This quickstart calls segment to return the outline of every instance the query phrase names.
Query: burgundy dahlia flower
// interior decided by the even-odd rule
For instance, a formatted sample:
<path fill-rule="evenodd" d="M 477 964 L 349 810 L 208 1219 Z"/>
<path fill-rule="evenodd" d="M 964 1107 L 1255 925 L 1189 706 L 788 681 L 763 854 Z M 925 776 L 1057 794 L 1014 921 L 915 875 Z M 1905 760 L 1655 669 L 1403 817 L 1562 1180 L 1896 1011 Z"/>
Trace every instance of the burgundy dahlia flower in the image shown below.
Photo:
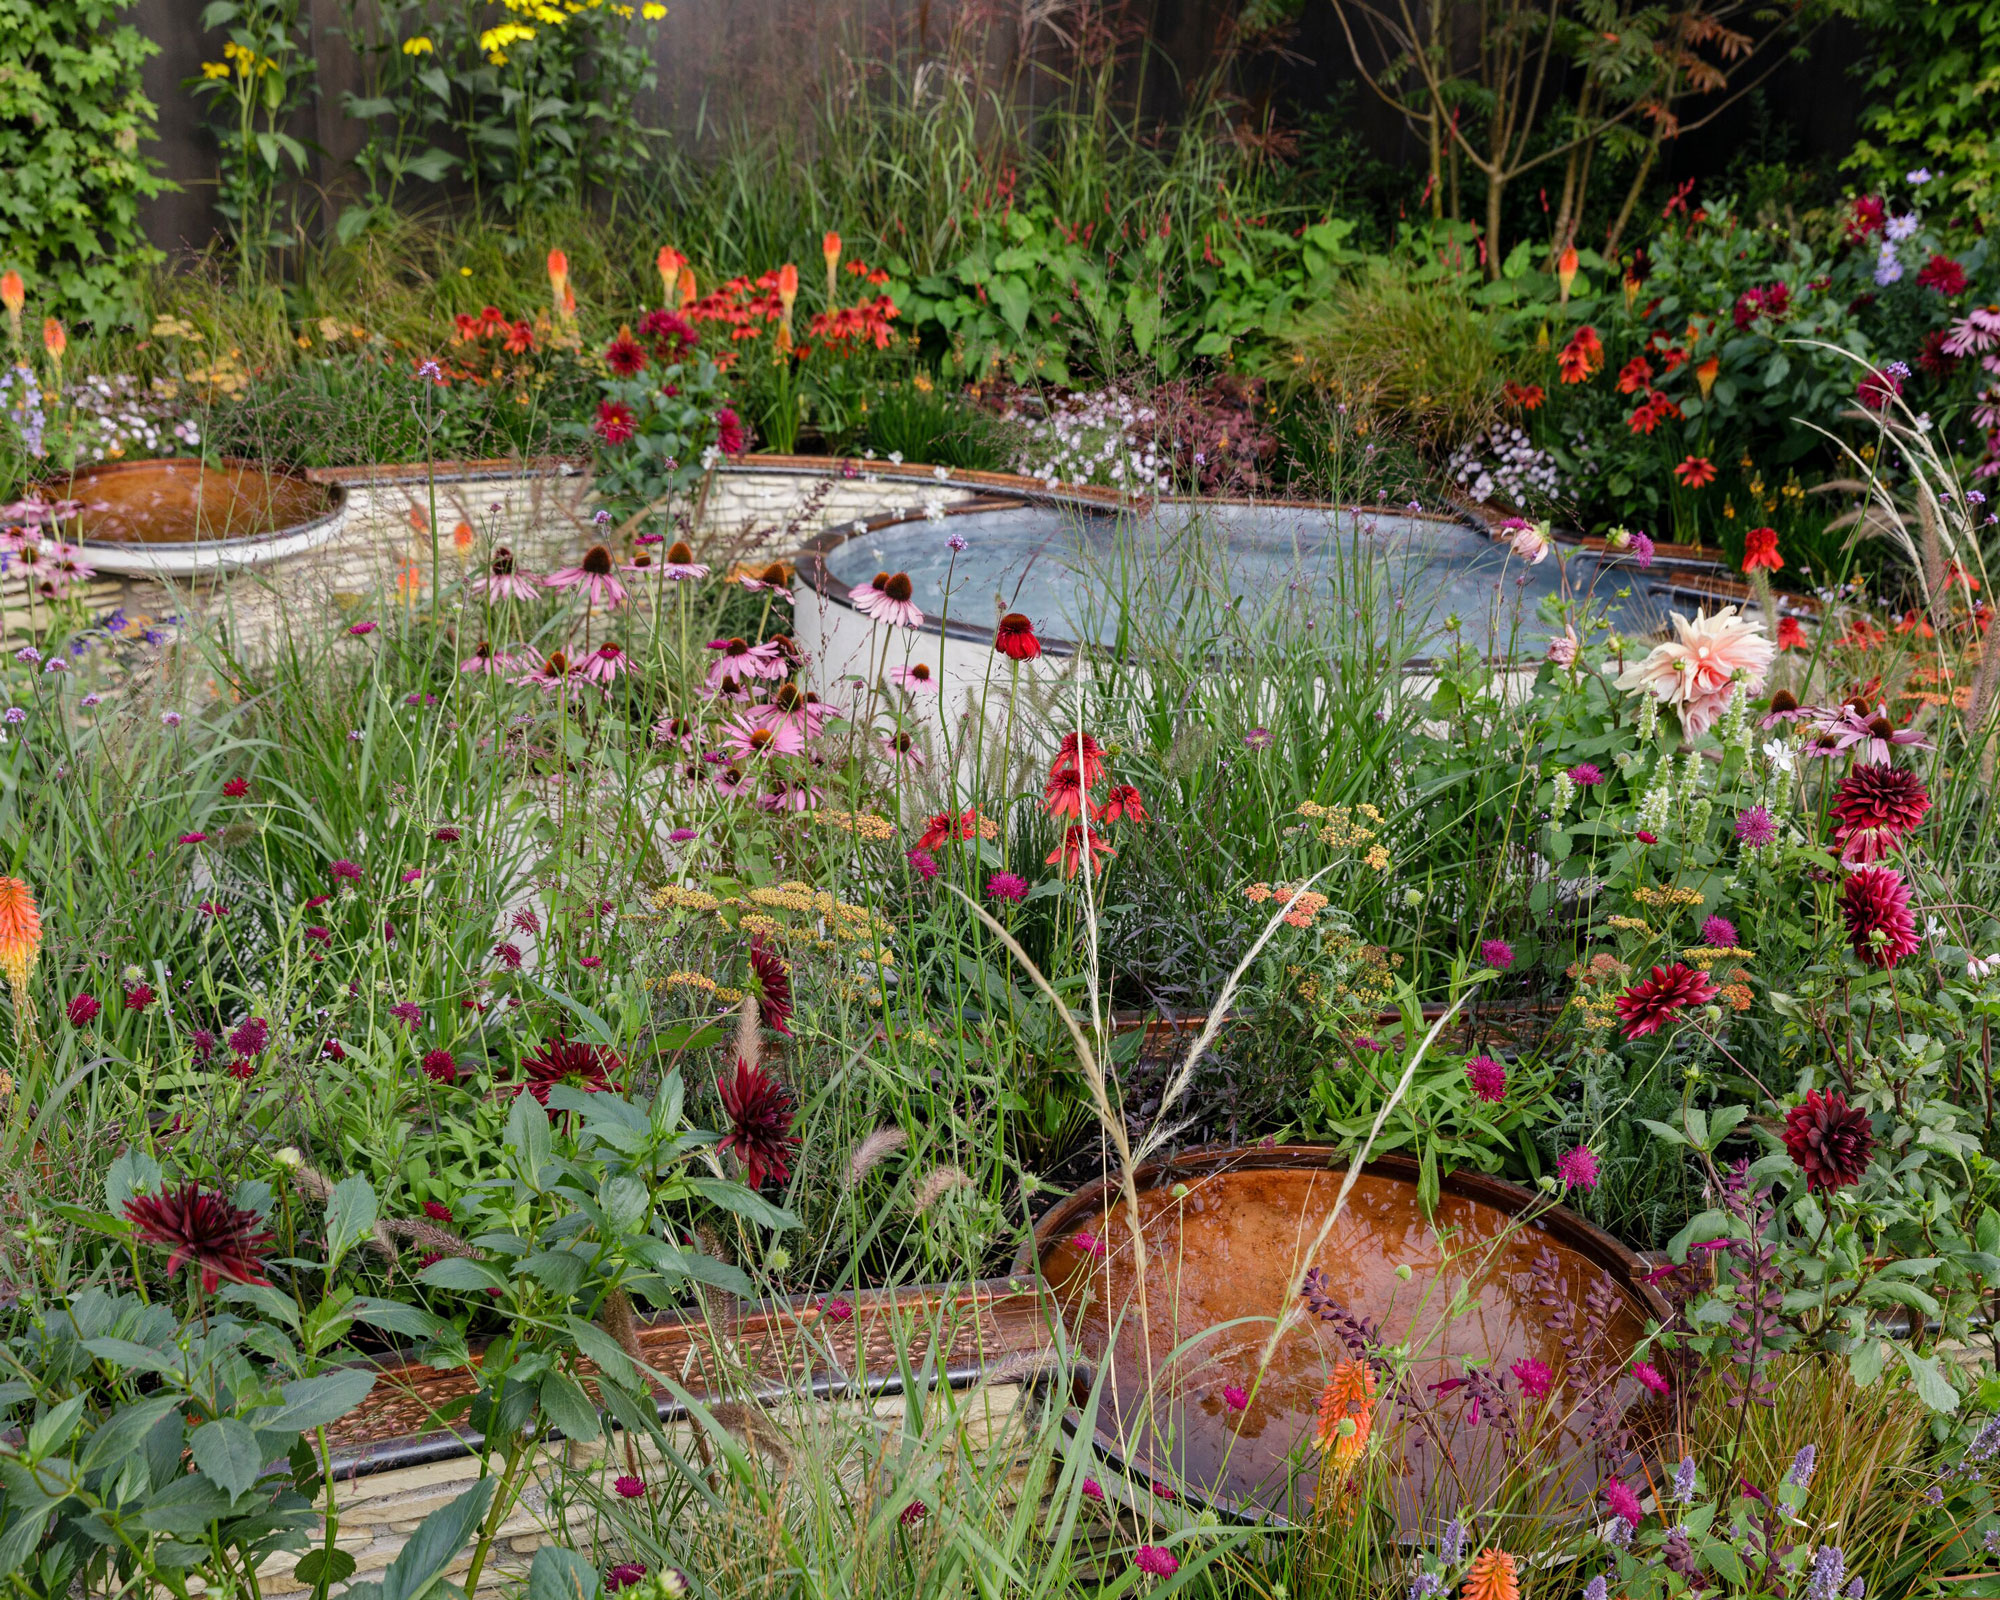
<path fill-rule="evenodd" d="M 1675 1011 L 1687 1006 L 1707 1003 L 1719 993 L 1719 989 L 1708 975 L 1678 962 L 1668 968 L 1654 967 L 1649 978 L 1635 985 L 1615 1002 L 1627 1039 L 1635 1039 L 1657 1032 Z"/>
<path fill-rule="evenodd" d="M 262 1227 L 262 1218 L 255 1212 L 237 1207 L 219 1193 L 189 1182 L 178 1190 L 135 1196 L 125 1203 L 124 1214 L 141 1243 L 172 1248 L 166 1269 L 171 1273 L 190 1261 L 199 1266 L 203 1291 L 212 1293 L 221 1279 L 242 1283 L 267 1284 L 261 1265 L 262 1250 L 274 1242 L 274 1236 Z"/>
<path fill-rule="evenodd" d="M 1890 970 L 1901 960 L 1920 948 L 1908 890 L 1900 874 L 1893 869 L 1871 866 L 1860 868 L 1849 875 L 1842 895 L 1842 913 L 1855 956 L 1864 964 Z"/>
<path fill-rule="evenodd" d="M 788 1158 L 800 1141 L 791 1133 L 793 1110 L 790 1094 L 773 1077 L 739 1059 L 734 1079 L 719 1078 L 716 1085 L 732 1128 L 722 1141 L 720 1148 L 733 1151 L 744 1166 L 749 1186 L 757 1189 L 771 1176 L 781 1181 L 789 1176 Z"/>
<path fill-rule="evenodd" d="M 1783 1140 L 1788 1153 L 1806 1177 L 1809 1189 L 1822 1193 L 1859 1182 L 1869 1165 L 1874 1145 L 1873 1125 L 1865 1112 L 1848 1104 L 1838 1091 L 1813 1091 L 1786 1114 Z"/>
<path fill-rule="evenodd" d="M 1857 763 L 1838 785 L 1832 805 L 1835 840 L 1841 847 L 1843 861 L 1868 865 L 1899 848 L 1902 838 L 1921 824 L 1931 805 L 1926 786 L 1913 771 L 1883 763 Z"/>

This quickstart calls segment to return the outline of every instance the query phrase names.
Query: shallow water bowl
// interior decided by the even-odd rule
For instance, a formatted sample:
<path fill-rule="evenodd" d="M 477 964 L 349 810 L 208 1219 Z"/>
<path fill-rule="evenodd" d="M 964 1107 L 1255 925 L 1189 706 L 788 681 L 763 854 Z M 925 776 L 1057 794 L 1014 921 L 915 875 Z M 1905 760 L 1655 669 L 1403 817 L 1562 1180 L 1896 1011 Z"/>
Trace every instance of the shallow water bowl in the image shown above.
<path fill-rule="evenodd" d="M 158 577 L 184 577 L 260 566 L 308 551 L 331 539 L 339 530 L 345 491 L 290 473 L 227 458 L 213 460 L 173 459 L 114 463 L 85 468 L 67 482 L 48 486 L 49 493 L 84 502 L 77 524 L 86 563 L 100 571 Z"/>
<path fill-rule="evenodd" d="M 1481 1501 L 1507 1469 L 1503 1419 L 1462 1380 L 1470 1361 L 1503 1385 L 1512 1407 L 1534 1410 L 1511 1371 L 1517 1361 L 1543 1362 L 1557 1380 L 1539 1426 L 1537 1462 L 1554 1468 L 1565 1503 L 1587 1502 L 1600 1470 L 1585 1429 L 1608 1413 L 1631 1449 L 1665 1419 L 1627 1369 L 1649 1318 L 1666 1317 L 1668 1306 L 1641 1278 L 1638 1257 L 1576 1215 L 1514 1185 L 1466 1171 L 1446 1177 L 1432 1218 L 1419 1207 L 1416 1162 L 1393 1156 L 1368 1164 L 1322 1244 L 1313 1248 L 1342 1184 L 1347 1162 L 1327 1146 L 1206 1149 L 1141 1169 L 1137 1183 L 1148 1261 L 1143 1327 L 1130 1228 L 1115 1179 L 1074 1193 L 1044 1217 L 1017 1271 L 1039 1266 L 1091 1377 L 1078 1377 L 1072 1403 L 1082 1406 L 1092 1378 L 1102 1378 L 1095 1445 L 1142 1499 L 1155 1481 L 1179 1486 L 1177 1501 L 1274 1524 L 1298 1519 L 1313 1500 L 1321 1457 L 1314 1443 L 1320 1398 L 1336 1363 L 1355 1357 L 1352 1324 L 1313 1314 L 1299 1288 L 1309 1268 L 1319 1268 L 1327 1300 L 1366 1324 L 1371 1340 L 1408 1351 L 1398 1372 L 1379 1376 L 1371 1443 L 1405 1531 L 1436 1524 Z M 1292 1314 L 1260 1381 L 1256 1366 L 1278 1319 Z M 1232 1386 L 1251 1391 L 1247 1409 L 1237 1412 L 1223 1392 Z"/>

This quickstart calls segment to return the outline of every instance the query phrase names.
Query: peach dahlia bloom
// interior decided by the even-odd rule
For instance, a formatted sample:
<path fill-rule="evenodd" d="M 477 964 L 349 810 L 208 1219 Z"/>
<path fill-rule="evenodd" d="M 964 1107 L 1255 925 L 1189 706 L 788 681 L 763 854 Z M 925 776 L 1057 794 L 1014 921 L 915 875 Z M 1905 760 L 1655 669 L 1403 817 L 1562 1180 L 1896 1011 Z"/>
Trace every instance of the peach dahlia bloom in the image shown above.
<path fill-rule="evenodd" d="M 1675 613 L 1672 618 L 1677 638 L 1657 646 L 1616 681 L 1621 690 L 1643 690 L 1677 713 L 1690 738 L 1707 730 L 1737 690 L 1753 695 L 1761 688 L 1777 649 L 1759 626 L 1730 605 L 1690 621 Z"/>

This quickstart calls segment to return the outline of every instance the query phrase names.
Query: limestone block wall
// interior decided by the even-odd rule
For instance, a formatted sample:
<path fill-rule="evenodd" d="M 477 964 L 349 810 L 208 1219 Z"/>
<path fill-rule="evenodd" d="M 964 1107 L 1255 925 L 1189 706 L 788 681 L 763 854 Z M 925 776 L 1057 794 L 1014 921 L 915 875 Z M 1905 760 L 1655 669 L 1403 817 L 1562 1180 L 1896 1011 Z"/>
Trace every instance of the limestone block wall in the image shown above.
<path fill-rule="evenodd" d="M 558 1441 L 540 1454 L 527 1487 L 502 1526 L 476 1593 L 488 1596 L 520 1582 L 540 1545 L 555 1540 L 605 1567 L 628 1554 L 613 1542 L 598 1506 L 613 1500 L 612 1478 L 631 1470 L 624 1435 L 583 1445 Z M 425 1517 L 469 1488 L 484 1467 L 497 1474 L 504 1463 L 468 1452 L 444 1461 L 343 1478 L 339 1484 L 337 1545 L 357 1561 L 349 1583 L 378 1580 Z M 926 1404 L 926 1426 L 956 1435 L 960 1449 L 975 1458 L 1004 1444 L 1026 1419 L 1026 1393 L 1018 1383 L 987 1383 L 953 1397 L 951 1405 Z M 900 1395 L 826 1404 L 803 1398 L 771 1410 L 772 1419 L 787 1436 L 829 1428 L 857 1438 L 863 1431 L 897 1432 L 906 1426 L 907 1409 Z M 258 1573 L 260 1590 L 273 1600 L 304 1594 L 308 1588 L 295 1577 L 297 1553 L 269 1557 Z M 642 1481 L 658 1484 L 671 1468 L 653 1440 L 634 1442 Z M 695 1456 L 694 1425 L 684 1421 L 665 1425 L 667 1440 L 684 1460 Z M 452 1563 L 446 1576 L 461 1583 L 470 1565 L 469 1548 Z M 746 1430 L 738 1438 L 753 1456 L 769 1449 Z"/>

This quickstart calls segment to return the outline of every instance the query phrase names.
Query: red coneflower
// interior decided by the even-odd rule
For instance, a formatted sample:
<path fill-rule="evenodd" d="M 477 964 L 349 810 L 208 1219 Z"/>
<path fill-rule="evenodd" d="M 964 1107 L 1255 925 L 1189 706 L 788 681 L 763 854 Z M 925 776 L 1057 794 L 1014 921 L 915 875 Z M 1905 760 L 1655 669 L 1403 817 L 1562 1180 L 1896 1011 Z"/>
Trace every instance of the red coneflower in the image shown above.
<path fill-rule="evenodd" d="M 1559 370 L 1562 383 L 1571 384 L 1584 382 L 1604 364 L 1604 353 L 1601 340 L 1593 327 L 1586 325 L 1579 328 L 1565 344 L 1558 357 Z"/>
<path fill-rule="evenodd" d="M 753 936 L 749 954 L 750 963 L 759 986 L 758 1001 L 761 1025 L 789 1037 L 791 1033 L 788 1023 L 794 1008 L 789 970 L 782 956 L 759 935 Z"/>
<path fill-rule="evenodd" d="M 1657 1032 L 1675 1011 L 1689 1005 L 1706 1004 L 1721 991 L 1707 974 L 1679 962 L 1668 968 L 1654 967 L 1649 978 L 1634 986 L 1615 1002 L 1628 1041 Z"/>
<path fill-rule="evenodd" d="M 1820 1193 L 1858 1183 L 1868 1168 L 1875 1145 L 1872 1124 L 1865 1112 L 1848 1104 L 1838 1091 L 1813 1091 L 1786 1114 L 1783 1141 L 1788 1153 L 1806 1177 L 1809 1189 Z"/>
<path fill-rule="evenodd" d="M 1761 569 L 1775 571 L 1783 568 L 1784 562 L 1778 551 L 1776 529 L 1769 527 L 1758 527 L 1747 531 L 1742 569 L 1746 573 Z"/>
<path fill-rule="evenodd" d="M 1689 455 L 1674 468 L 1674 475 L 1683 486 L 1692 489 L 1700 489 L 1713 482 L 1717 475 L 1717 469 L 1709 458 Z"/>
<path fill-rule="evenodd" d="M 1780 618 L 1776 638 L 1779 650 L 1799 649 L 1806 648 L 1809 642 L 1801 621 L 1797 617 L 1788 615 Z"/>
<path fill-rule="evenodd" d="M 199 1266 L 203 1291 L 212 1294 L 220 1280 L 250 1284 L 265 1284 L 269 1281 L 261 1269 L 260 1253 L 275 1241 L 256 1212 L 238 1208 L 223 1196 L 190 1181 L 178 1190 L 132 1197 L 124 1205 L 123 1212 L 140 1242 L 172 1249 L 166 1268 L 171 1274 L 190 1261 Z"/>
<path fill-rule="evenodd" d="M 1019 613 L 1006 613 L 1001 619 L 997 628 L 994 649 L 1015 661 L 1037 659 L 1043 651 L 1028 616 Z"/>
<path fill-rule="evenodd" d="M 623 1067 L 622 1057 L 607 1047 L 571 1040 L 561 1034 L 545 1043 L 533 1054 L 523 1058 L 521 1065 L 527 1080 L 516 1088 L 516 1096 L 525 1091 L 545 1107 L 552 1087 L 563 1083 L 587 1093 L 612 1092 L 617 1088 L 611 1074 Z"/>
<path fill-rule="evenodd" d="M 1102 872 L 1099 857 L 1115 857 L 1117 852 L 1103 844 L 1101 836 L 1094 833 L 1084 823 L 1070 823 L 1067 828 L 1062 842 L 1045 859 L 1045 864 L 1063 863 L 1065 876 L 1074 877 L 1082 860 L 1093 875 Z"/>
<path fill-rule="evenodd" d="M 1893 969 L 1900 960 L 1916 952 L 1919 944 L 1907 886 L 1896 870 L 1878 867 L 1862 867 L 1849 875 L 1843 891 L 1842 912 L 1855 956 L 1864 964 L 1884 969 Z"/>
<path fill-rule="evenodd" d="M 1897 849 L 1905 836 L 1921 824 L 1931 804 L 1926 787 L 1916 773 L 1886 763 L 1857 763 L 1838 785 L 1831 808 L 1836 820 L 1834 834 L 1845 862 L 1868 864 Z"/>
<path fill-rule="evenodd" d="M 734 1152 L 744 1167 L 749 1187 L 758 1188 L 770 1177 L 782 1181 L 789 1176 L 788 1156 L 800 1141 L 790 1133 L 794 1112 L 790 1095 L 774 1078 L 739 1058 L 734 1080 L 719 1078 L 716 1085 L 732 1128 L 719 1147 Z"/>
<path fill-rule="evenodd" d="M 1092 816 L 1097 815 L 1097 807 L 1091 804 L 1080 774 L 1073 769 L 1059 768 L 1050 775 L 1045 787 L 1045 807 L 1047 814 L 1053 817 L 1082 817 L 1087 807 Z"/>
<path fill-rule="evenodd" d="M 631 378 L 643 371 L 648 363 L 645 352 L 634 339 L 628 326 L 621 326 L 616 337 L 604 352 L 604 359 L 610 370 L 618 377 Z"/>
<path fill-rule="evenodd" d="M 1144 822 L 1148 820 L 1139 792 L 1134 785 L 1126 783 L 1117 785 L 1111 789 L 1103 805 L 1099 820 L 1108 823 L 1123 819 L 1135 822 Z"/>
<path fill-rule="evenodd" d="M 1073 769 L 1080 772 L 1084 788 L 1092 787 L 1102 778 L 1104 771 L 1103 750 L 1097 741 L 1087 733 L 1072 732 L 1065 735 L 1059 744 L 1057 754 L 1051 768 L 1052 773 Z"/>

